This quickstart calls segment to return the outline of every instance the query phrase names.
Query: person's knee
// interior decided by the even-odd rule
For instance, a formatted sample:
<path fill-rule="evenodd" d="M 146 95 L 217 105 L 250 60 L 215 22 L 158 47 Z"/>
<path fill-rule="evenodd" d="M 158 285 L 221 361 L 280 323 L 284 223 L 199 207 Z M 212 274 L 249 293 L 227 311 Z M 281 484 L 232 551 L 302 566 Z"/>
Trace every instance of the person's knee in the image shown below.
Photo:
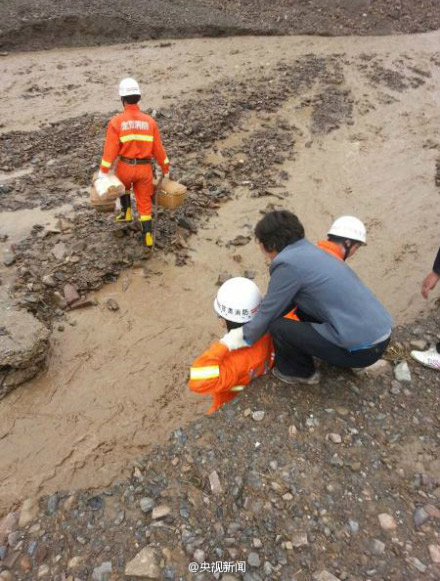
<path fill-rule="evenodd" d="M 279 317 L 271 322 L 269 326 L 269 332 L 273 338 L 276 338 L 284 334 L 283 332 L 284 326 L 284 321 L 283 317 Z"/>

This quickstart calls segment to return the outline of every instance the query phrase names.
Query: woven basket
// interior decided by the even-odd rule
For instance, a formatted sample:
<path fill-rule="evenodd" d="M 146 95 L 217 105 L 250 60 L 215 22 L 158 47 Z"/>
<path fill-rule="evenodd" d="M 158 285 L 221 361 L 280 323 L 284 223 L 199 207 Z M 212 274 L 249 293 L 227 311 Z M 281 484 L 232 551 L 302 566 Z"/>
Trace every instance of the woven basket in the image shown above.
<path fill-rule="evenodd" d="M 184 185 L 172 180 L 168 178 L 163 178 L 160 185 L 160 189 L 158 193 L 158 204 L 163 207 L 172 210 L 182 205 L 185 199 L 187 189 Z"/>

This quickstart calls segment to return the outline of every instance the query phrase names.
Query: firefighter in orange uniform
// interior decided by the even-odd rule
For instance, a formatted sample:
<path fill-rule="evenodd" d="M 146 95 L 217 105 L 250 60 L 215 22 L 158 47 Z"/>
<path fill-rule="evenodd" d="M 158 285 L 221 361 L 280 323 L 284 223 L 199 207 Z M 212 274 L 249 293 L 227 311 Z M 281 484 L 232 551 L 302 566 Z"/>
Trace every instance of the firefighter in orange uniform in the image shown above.
<path fill-rule="evenodd" d="M 108 125 L 103 154 L 100 167 L 99 177 L 105 175 L 119 156 L 115 173 L 125 186 L 126 193 L 121 197 L 122 212 L 115 218 L 117 222 L 132 222 L 130 191 L 133 185 L 142 230 L 146 246 L 150 248 L 153 244 L 152 213 L 152 197 L 154 193 L 152 159 L 155 158 L 162 170 L 164 177 L 169 175 L 169 160 L 162 144 L 157 122 L 149 115 L 142 113 L 138 105 L 141 95 L 138 83 L 133 78 L 127 78 L 122 80 L 119 86 L 119 93 L 124 108 L 124 112 L 113 117 Z"/>
<path fill-rule="evenodd" d="M 360 247 L 366 244 L 366 228 L 362 221 L 352 216 L 342 216 L 334 221 L 327 235 L 327 239 L 317 242 L 318 247 L 342 262 L 353 256 Z M 298 313 L 297 306 L 285 315 L 285 318 L 298 321 L 303 319 L 305 315 Z"/>
<path fill-rule="evenodd" d="M 273 366 L 274 356 L 274 349 L 270 335 L 266 334 L 250 347 L 231 351 L 226 339 L 227 335 L 213 345 L 193 362 L 190 371 L 189 389 L 194 392 L 212 396 L 212 404 L 207 413 L 211 414 L 223 405 L 233 399 L 255 378 L 265 373 Z M 253 281 L 240 277 L 228 279 L 220 288 L 214 303 L 214 308 L 219 318 L 223 320 L 227 330 L 240 327 L 245 323 L 251 320 L 259 308 L 262 298 L 260 291 Z"/>

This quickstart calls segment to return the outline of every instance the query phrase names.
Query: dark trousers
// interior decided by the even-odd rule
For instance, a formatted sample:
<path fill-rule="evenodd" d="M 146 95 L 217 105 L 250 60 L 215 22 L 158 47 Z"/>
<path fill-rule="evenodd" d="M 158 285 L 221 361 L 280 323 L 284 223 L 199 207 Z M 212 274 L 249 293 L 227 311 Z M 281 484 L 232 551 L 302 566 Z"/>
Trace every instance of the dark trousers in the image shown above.
<path fill-rule="evenodd" d="M 282 374 L 299 377 L 310 377 L 316 369 L 312 357 L 316 357 L 336 366 L 346 368 L 362 368 L 373 364 L 380 358 L 389 343 L 389 339 L 367 349 L 351 352 L 332 343 L 319 334 L 309 322 L 296 321 L 280 317 L 271 323 L 269 330 L 273 338 L 275 349 L 275 365 Z"/>

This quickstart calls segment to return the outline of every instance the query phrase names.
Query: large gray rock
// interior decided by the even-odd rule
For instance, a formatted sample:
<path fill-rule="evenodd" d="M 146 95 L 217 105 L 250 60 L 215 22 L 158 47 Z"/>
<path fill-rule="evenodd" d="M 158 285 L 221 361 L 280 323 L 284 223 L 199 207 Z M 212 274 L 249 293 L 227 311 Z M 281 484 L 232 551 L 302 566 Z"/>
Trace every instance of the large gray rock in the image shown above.
<path fill-rule="evenodd" d="M 0 399 L 17 386 L 35 376 L 41 368 L 44 362 L 48 348 L 49 330 L 31 314 L 15 306 L 5 290 L 1 290 L 0 295 L 0 310 L 2 314 L 2 321 L 0 327 Z"/>
<path fill-rule="evenodd" d="M 156 550 L 150 547 L 145 547 L 126 565 L 125 572 L 125 576 L 141 577 L 149 579 L 158 579 L 161 575 L 161 571 L 158 565 L 158 560 Z"/>

